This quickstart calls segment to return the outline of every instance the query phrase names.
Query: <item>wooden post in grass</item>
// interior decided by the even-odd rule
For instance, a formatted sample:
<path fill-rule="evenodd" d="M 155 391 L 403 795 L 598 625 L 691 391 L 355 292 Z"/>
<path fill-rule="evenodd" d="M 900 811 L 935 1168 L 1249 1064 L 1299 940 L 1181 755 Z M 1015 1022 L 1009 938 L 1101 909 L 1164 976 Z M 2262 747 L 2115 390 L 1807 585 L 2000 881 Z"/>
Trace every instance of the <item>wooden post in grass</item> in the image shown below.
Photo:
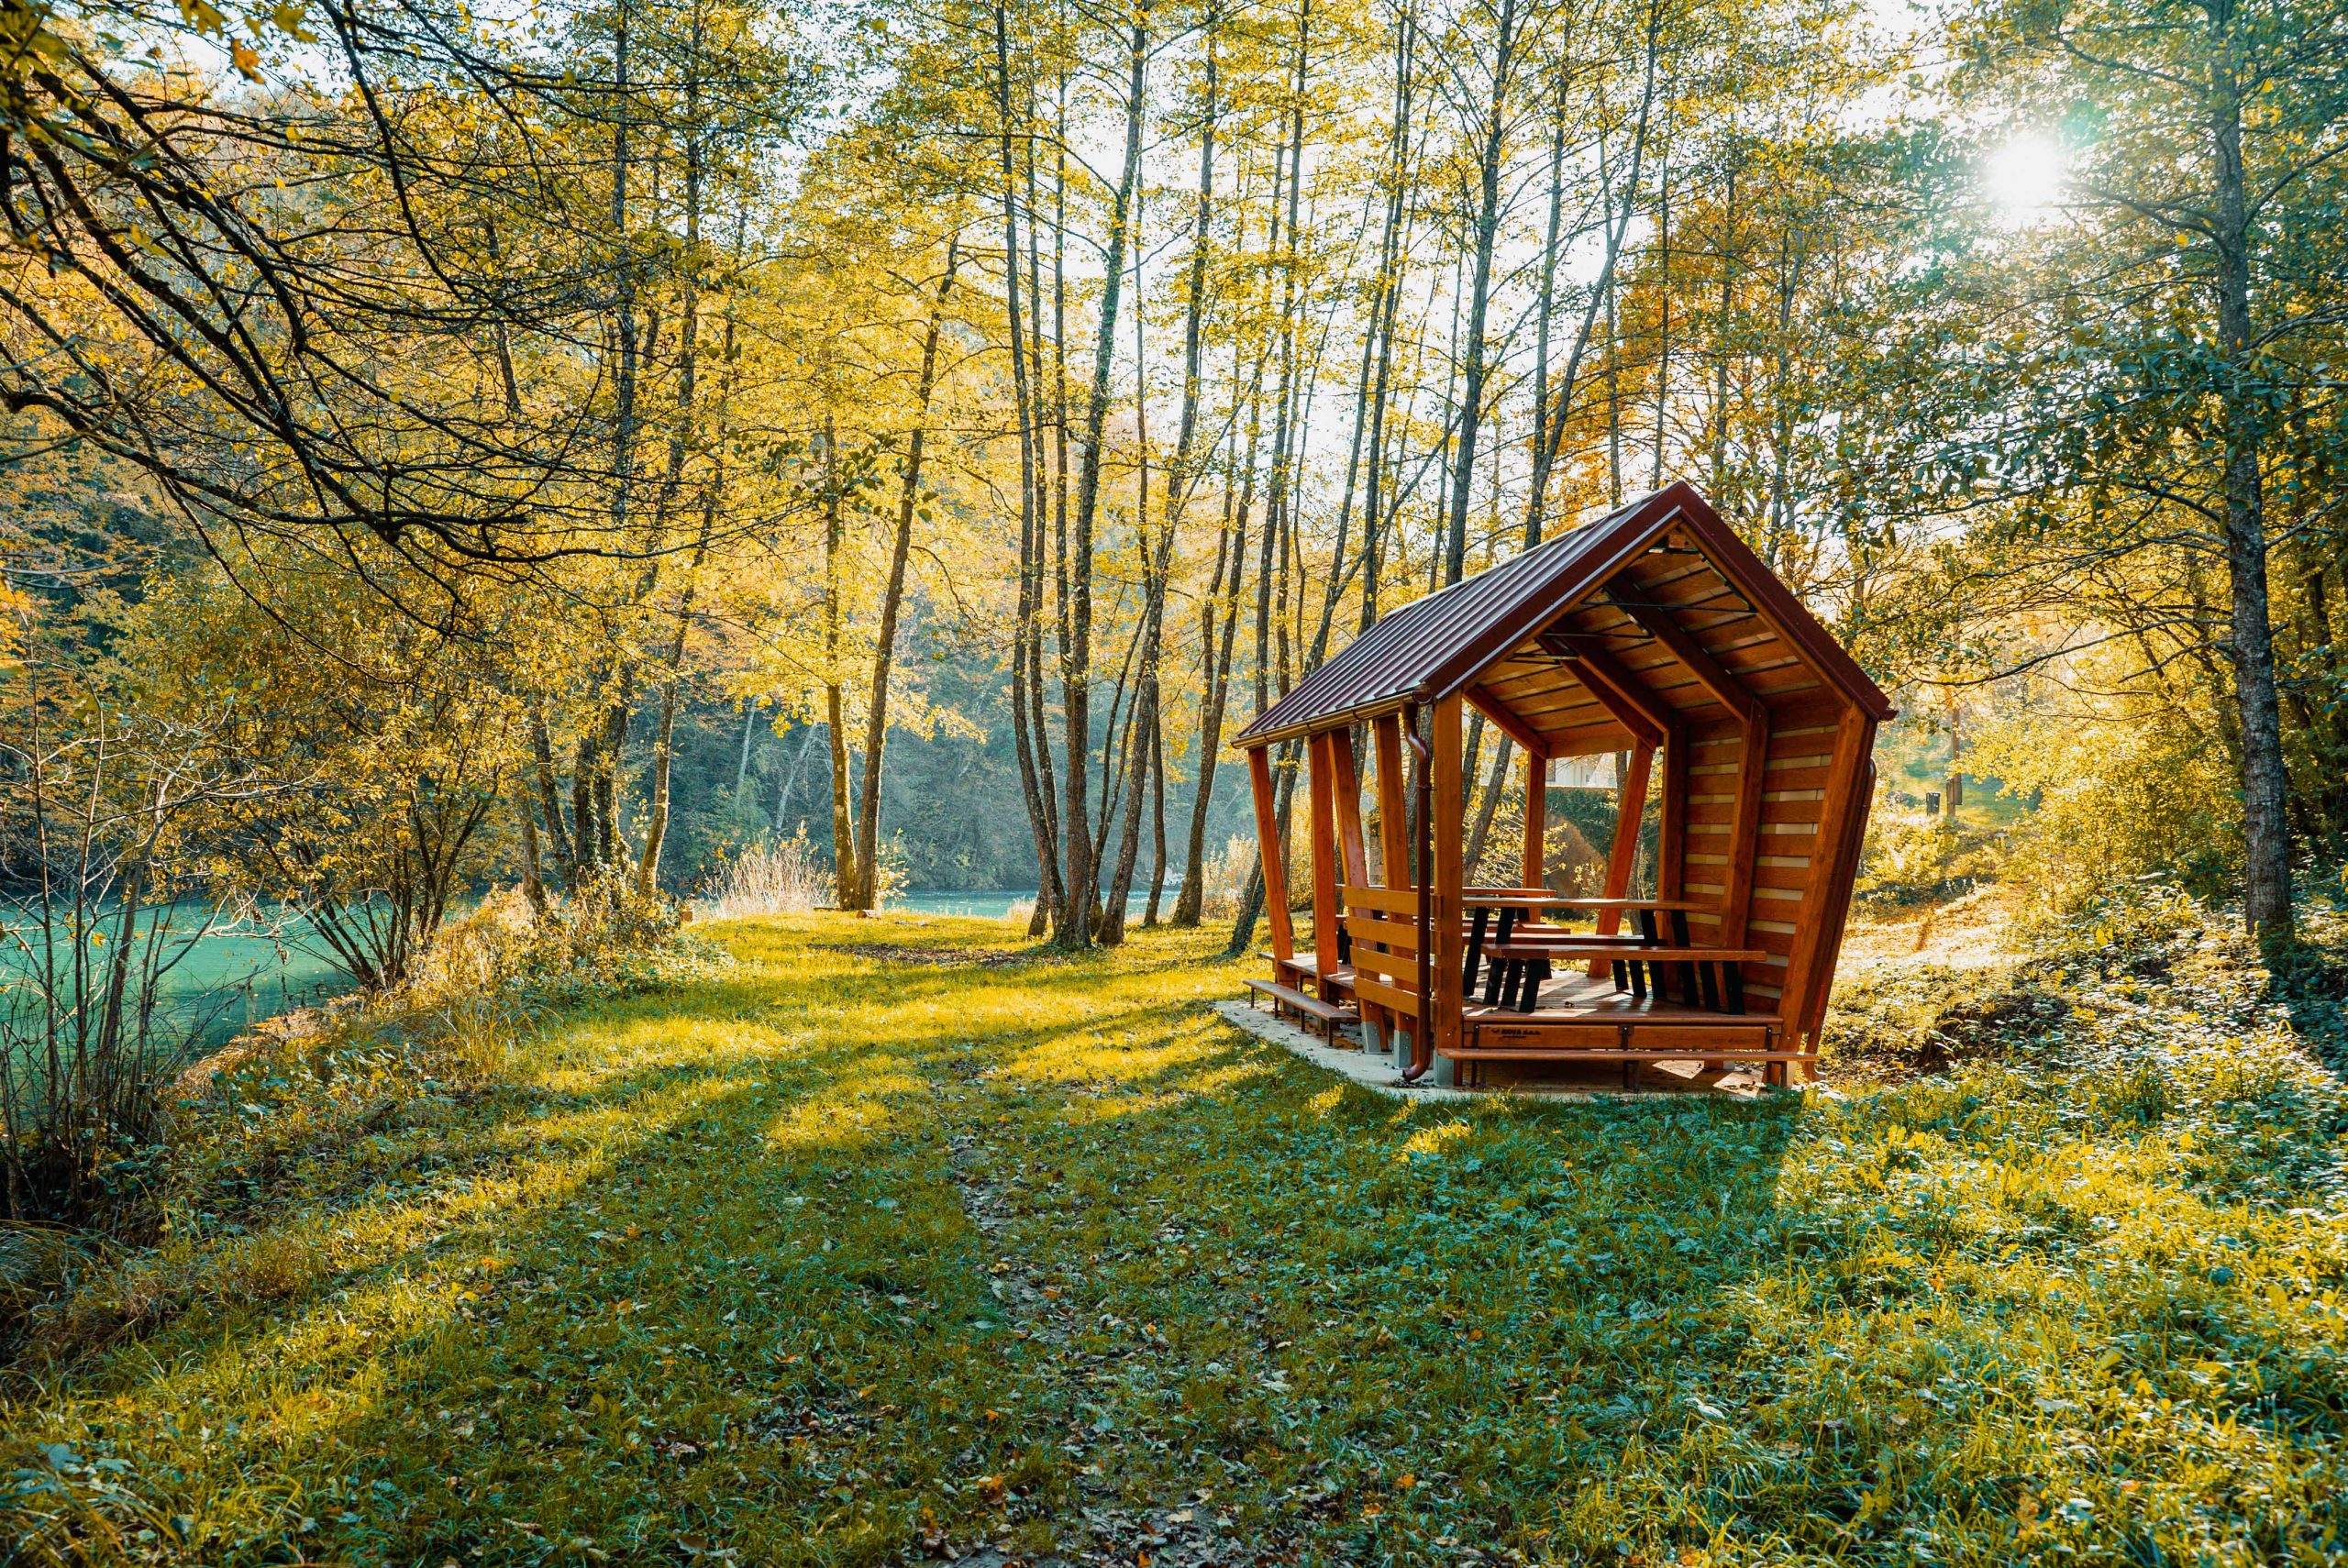
<path fill-rule="evenodd" d="M 1277 820 L 1269 746 L 1257 745 L 1246 751 L 1259 843 L 1259 862 L 1264 888 L 1265 908 L 1272 950 L 1277 960 L 1286 960 L 1293 956 L 1294 941 Z M 1285 978 L 1276 966 L 1274 979 Z"/>
<path fill-rule="evenodd" d="M 1349 727 L 1330 731 L 1326 736 L 1335 801 L 1340 886 L 1364 886 L 1368 882 L 1368 856 L 1361 806 L 1360 782 L 1356 760 L 1353 730 Z M 1372 1023 L 1382 1023 L 1381 1012 L 1372 1003 L 1361 1005 L 1366 1041 Z M 1341 894 L 1336 900 L 1335 921 L 1342 931 L 1344 903 Z"/>
<path fill-rule="evenodd" d="M 1429 1033 L 1436 1052 L 1461 1047 L 1464 1032 L 1464 823 L 1465 813 L 1460 697 L 1454 695 L 1434 701 L 1431 712 L 1433 875 L 1428 879 L 1434 953 Z M 1438 1084 L 1454 1080 L 1449 1063 L 1438 1055 L 1434 1071 Z"/>
<path fill-rule="evenodd" d="M 1309 738 L 1311 868 L 1316 988 L 1323 1000 L 1334 1002 L 1338 999 L 1333 977 L 1338 966 L 1334 764 L 1329 733 L 1322 733 Z"/>

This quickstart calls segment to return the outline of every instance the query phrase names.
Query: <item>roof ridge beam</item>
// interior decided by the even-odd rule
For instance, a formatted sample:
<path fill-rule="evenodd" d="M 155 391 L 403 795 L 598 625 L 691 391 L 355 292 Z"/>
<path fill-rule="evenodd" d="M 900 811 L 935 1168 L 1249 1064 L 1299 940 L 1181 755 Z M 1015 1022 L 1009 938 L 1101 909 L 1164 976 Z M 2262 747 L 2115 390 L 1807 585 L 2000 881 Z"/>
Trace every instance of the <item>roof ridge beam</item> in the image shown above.
<path fill-rule="evenodd" d="M 1671 615 L 1639 603 L 1624 603 L 1614 596 L 1611 583 L 1600 597 L 1630 616 L 1678 660 L 1715 699 L 1749 727 L 1762 720 L 1765 711 L 1761 701 L 1707 652 Z"/>

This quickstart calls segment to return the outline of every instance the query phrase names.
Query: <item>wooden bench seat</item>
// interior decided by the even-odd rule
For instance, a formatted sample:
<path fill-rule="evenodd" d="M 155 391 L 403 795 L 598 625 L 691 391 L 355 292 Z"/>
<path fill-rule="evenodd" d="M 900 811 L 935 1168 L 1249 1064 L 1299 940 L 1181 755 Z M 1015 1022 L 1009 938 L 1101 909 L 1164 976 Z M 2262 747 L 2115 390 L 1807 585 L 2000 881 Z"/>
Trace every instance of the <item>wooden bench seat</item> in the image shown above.
<path fill-rule="evenodd" d="M 1275 1012 L 1284 1007 L 1322 1023 L 1325 1038 L 1335 1044 L 1336 1026 L 1341 1022 L 1355 1021 L 1358 1012 L 1317 999 L 1298 988 L 1269 980 L 1249 978 L 1245 983 L 1251 992 L 1271 999 Z"/>
<path fill-rule="evenodd" d="M 1270 963 L 1287 979 L 1293 980 L 1299 988 L 1309 982 L 1318 983 L 1326 989 L 1347 994 L 1353 990 L 1355 969 L 1350 964 L 1343 964 L 1332 970 L 1324 979 L 1320 974 L 1317 960 L 1311 955 L 1301 954 L 1283 959 L 1268 951 L 1257 955 Z"/>

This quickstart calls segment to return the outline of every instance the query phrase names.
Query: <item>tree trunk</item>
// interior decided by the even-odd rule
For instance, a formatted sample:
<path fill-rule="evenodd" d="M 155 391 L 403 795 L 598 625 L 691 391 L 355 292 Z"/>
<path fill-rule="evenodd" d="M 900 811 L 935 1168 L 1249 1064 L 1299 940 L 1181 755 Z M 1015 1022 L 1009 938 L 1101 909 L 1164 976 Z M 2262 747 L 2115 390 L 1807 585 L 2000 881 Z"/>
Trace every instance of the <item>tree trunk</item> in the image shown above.
<path fill-rule="evenodd" d="M 2250 271 L 2252 231 L 2243 161 L 2240 83 L 2231 7 L 2212 7 L 2211 124 L 2217 197 L 2214 230 L 2221 347 L 2224 352 L 2225 547 L 2231 582 L 2231 651 L 2240 720 L 2245 856 L 2244 916 L 2250 929 L 2271 952 L 2289 945 L 2295 937 L 2287 813 L 2287 779 L 2282 745 L 2269 595 L 2261 465 L 2263 441 Z"/>
<path fill-rule="evenodd" d="M 570 836 L 565 830 L 558 793 L 557 772 L 541 703 L 533 700 L 527 721 L 536 785 L 554 857 L 566 890 L 575 888 L 578 871 Z"/>
<path fill-rule="evenodd" d="M 521 851 L 521 884 L 523 892 L 534 914 L 542 920 L 548 914 L 548 903 L 541 869 L 541 851 L 536 819 L 527 788 L 517 776 L 512 786 L 511 801 L 520 833 Z"/>
<path fill-rule="evenodd" d="M 1091 944 L 1091 917 L 1098 883 L 1088 824 L 1092 538 L 1099 502 L 1117 320 L 1142 146 L 1149 6 L 1138 6 L 1129 31 L 1124 150 L 1121 175 L 1113 203 L 1091 382 L 1070 535 L 1071 555 L 1069 644 L 1063 650 L 1063 704 L 1066 729 L 1067 786 L 1063 800 L 1064 897 L 1056 940 L 1064 948 L 1081 948 Z"/>
<path fill-rule="evenodd" d="M 1473 275 L 1468 312 L 1465 371 L 1451 492 L 1445 561 L 1445 582 L 1457 582 L 1464 575 L 1468 513 L 1488 368 L 1485 338 L 1491 285 L 1493 255 L 1500 217 L 1501 167 L 1508 122 L 1507 101 L 1515 52 L 1516 0 L 1501 0 L 1495 38 L 1489 119 L 1485 127 L 1479 162 L 1479 199 L 1474 235 Z"/>
<path fill-rule="evenodd" d="M 1011 694 L 1015 746 L 1037 863 L 1038 890 L 1029 934 L 1039 934 L 1056 902 L 1055 831 L 1047 793 L 1050 788 L 1048 740 L 1040 724 L 1040 639 L 1041 526 L 1035 393 L 1030 376 L 1030 351 L 1022 325 L 1021 250 L 1017 227 L 1019 162 L 1016 159 L 1006 9 L 1008 0 L 996 0 L 993 15 L 1006 308 L 1021 464 L 1020 502 L 1021 554 Z M 1034 187 L 1031 160 L 1027 165 L 1028 193 L 1032 209 Z M 1028 255 L 1031 303 L 1034 279 L 1033 250 Z"/>
<path fill-rule="evenodd" d="M 1364 507 L 1360 630 L 1367 631 L 1378 618 L 1386 531 L 1381 495 L 1386 468 L 1386 425 L 1392 386 L 1392 351 L 1402 283 L 1401 260 L 1412 163 L 1410 137 L 1413 122 L 1415 31 L 1415 3 L 1406 4 L 1398 28 L 1395 68 L 1396 83 L 1387 209 L 1381 236 L 1380 263 L 1372 328 L 1378 338 L 1379 351 L 1372 392 Z"/>
<path fill-rule="evenodd" d="M 882 776 L 891 672 L 914 520 L 919 502 L 927 417 L 933 396 L 945 305 L 952 288 L 958 261 L 958 234 L 948 241 L 944 272 L 927 325 L 917 383 L 915 418 L 910 433 L 889 571 L 882 598 L 868 710 L 862 775 L 856 831 L 858 875 L 853 908 L 869 911 L 874 907 Z"/>
<path fill-rule="evenodd" d="M 842 576 L 840 558 L 843 539 L 839 468 L 835 424 L 827 414 L 825 425 L 825 591 L 823 612 L 824 685 L 831 767 L 830 783 L 836 908 L 851 909 L 858 877 L 849 798 L 849 757 L 841 668 L 846 655 L 842 644 Z"/>

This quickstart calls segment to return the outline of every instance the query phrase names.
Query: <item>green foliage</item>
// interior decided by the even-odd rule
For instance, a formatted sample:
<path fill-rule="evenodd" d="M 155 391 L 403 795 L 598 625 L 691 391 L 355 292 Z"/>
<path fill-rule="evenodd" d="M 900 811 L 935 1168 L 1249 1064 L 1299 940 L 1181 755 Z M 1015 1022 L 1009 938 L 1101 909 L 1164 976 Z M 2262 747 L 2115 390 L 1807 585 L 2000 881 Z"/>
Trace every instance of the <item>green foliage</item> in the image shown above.
<path fill-rule="evenodd" d="M 1194 1003 L 1234 988 L 1207 936 L 1159 932 L 1078 962 L 1002 951 L 998 926 L 813 918 L 729 929 L 740 965 L 659 996 L 601 999 L 545 1021 L 530 1050 L 260 1163 L 232 1202 L 198 1204 L 142 1342 L 51 1367 L 6 1408 L 5 1525 L 33 1556 L 236 1564 L 282 1560 L 843 1563 L 957 1554 L 1424 1562 L 2336 1562 L 2348 1395 L 2340 1235 L 2348 1094 L 2309 1058 L 2235 945 L 2210 938 L 2052 965 L 2002 984 L 2065 1005 L 1982 1026 L 1998 1044 L 1915 1082 L 1743 1104 L 1667 1099 L 1600 1105 L 1395 1103 L 1328 1078 L 1216 1022 Z"/>
<path fill-rule="evenodd" d="M 2018 829 L 2006 874 L 2049 914 L 2060 918 L 2086 916 L 2146 876 L 2173 877 L 2185 889 L 2206 899 L 2238 884 L 2241 861 L 2240 799 L 2231 781 L 2232 767 L 2222 746 L 2213 745 L 2204 710 L 2153 701 L 2122 699 L 2098 704 L 2020 710 L 1983 735 L 1976 748 L 1982 766 L 2003 778 L 2007 791 L 2037 799 L 2039 807 Z"/>

